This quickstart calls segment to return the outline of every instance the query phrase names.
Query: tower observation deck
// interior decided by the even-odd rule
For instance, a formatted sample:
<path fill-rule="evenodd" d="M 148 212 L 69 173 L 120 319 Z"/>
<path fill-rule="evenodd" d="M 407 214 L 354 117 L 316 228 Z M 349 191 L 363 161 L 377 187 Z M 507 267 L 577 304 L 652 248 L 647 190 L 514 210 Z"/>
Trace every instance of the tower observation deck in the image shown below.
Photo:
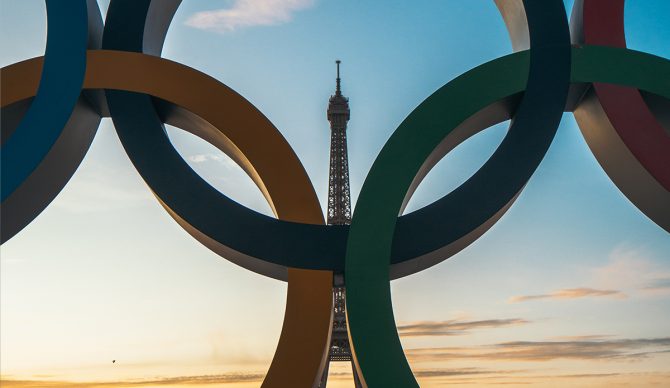
<path fill-rule="evenodd" d="M 330 97 L 327 113 L 327 118 L 330 123 L 331 135 L 329 181 L 327 220 L 328 225 L 350 225 L 352 214 L 350 192 L 346 129 L 350 117 L 349 100 L 341 93 L 340 65 L 341 61 L 337 60 L 336 93 Z M 355 385 L 358 388 L 362 386 L 356 373 L 348 337 L 346 315 L 346 295 L 344 277 L 342 273 L 336 273 L 334 277 L 333 300 L 333 325 L 331 329 L 331 343 L 329 349 L 328 357 L 319 388 L 326 388 L 329 368 L 331 362 L 351 362 Z"/>

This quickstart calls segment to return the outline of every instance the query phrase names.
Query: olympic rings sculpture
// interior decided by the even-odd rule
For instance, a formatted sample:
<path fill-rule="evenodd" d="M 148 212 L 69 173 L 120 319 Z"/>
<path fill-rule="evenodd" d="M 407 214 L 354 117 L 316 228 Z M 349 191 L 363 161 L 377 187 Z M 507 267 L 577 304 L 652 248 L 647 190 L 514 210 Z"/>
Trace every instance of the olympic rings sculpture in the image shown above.
<path fill-rule="evenodd" d="M 361 190 L 351 226 L 327 226 L 308 176 L 288 143 L 268 119 L 235 91 L 199 71 L 160 57 L 166 32 L 181 0 L 112 0 L 104 24 L 95 0 L 47 1 L 48 34 L 45 55 L 2 68 L 1 94 L 2 120 L 2 243 L 8 240 L 34 219 L 67 183 L 86 153 L 102 117 L 111 116 L 127 155 L 164 208 L 194 238 L 230 261 L 263 275 L 289 281 L 287 304 L 282 335 L 263 387 L 316 387 L 325 364 L 331 323 L 333 271 L 345 271 L 349 333 L 358 377 L 368 387 L 418 387 L 403 352 L 393 317 L 389 281 L 426 269 L 459 252 L 487 231 L 511 206 L 543 158 L 552 141 L 564 111 L 572 111 L 592 152 L 616 185 L 646 216 L 670 233 L 670 60 L 626 48 L 623 24 L 623 0 L 576 0 L 569 27 L 563 0 L 494 0 L 507 26 L 515 52 L 479 66 L 450 81 L 421 103 L 396 129 L 376 159 Z M 171 145 L 162 124 L 173 124 L 208 141 L 235 160 L 257 184 L 278 218 L 267 217 L 243 207 L 211 187 L 190 168 Z M 474 134 L 511 118 L 510 130 L 489 160 L 460 187 L 427 207 L 399 217 L 411 195 L 426 174 L 443 156 Z"/>

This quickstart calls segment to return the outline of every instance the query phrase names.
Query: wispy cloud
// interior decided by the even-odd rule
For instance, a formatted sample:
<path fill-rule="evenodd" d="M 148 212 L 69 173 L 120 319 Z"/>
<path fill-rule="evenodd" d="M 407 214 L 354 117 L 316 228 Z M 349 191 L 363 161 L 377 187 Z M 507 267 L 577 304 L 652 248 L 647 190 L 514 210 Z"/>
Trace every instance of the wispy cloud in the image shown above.
<path fill-rule="evenodd" d="M 197 155 L 192 155 L 187 157 L 188 160 L 194 163 L 203 163 L 209 161 L 222 161 L 223 157 L 219 155 L 211 154 L 195 154 Z"/>
<path fill-rule="evenodd" d="M 474 376 L 489 375 L 512 375 L 527 372 L 524 370 L 496 370 L 481 368 L 476 368 L 472 367 L 470 368 L 444 369 L 427 369 L 421 370 L 421 369 L 414 371 L 414 375 L 419 378 L 424 377 L 432 378 L 449 377 Z"/>
<path fill-rule="evenodd" d="M 3 388 L 20 388 L 37 387 L 62 388 L 68 387 L 77 388 L 128 388 L 183 385 L 188 386 L 240 383 L 249 382 L 260 382 L 264 377 L 264 373 L 233 372 L 224 374 L 168 377 L 142 380 L 96 382 L 49 381 L 47 380 L 24 380 L 12 379 L 4 376 L 0 377 L 0 381 Z"/>
<path fill-rule="evenodd" d="M 648 281 L 647 285 L 643 286 L 642 289 L 647 291 L 670 292 L 670 277 L 663 277 L 661 278 L 652 279 Z"/>
<path fill-rule="evenodd" d="M 195 28 L 223 33 L 230 32 L 242 28 L 257 26 L 267 26 L 283 24 L 292 20 L 294 13 L 308 8 L 314 5 L 314 0 L 235 0 L 230 7 L 222 9 L 199 12 L 188 18 L 186 22 L 187 25 Z"/>
<path fill-rule="evenodd" d="M 670 374 L 662 372 L 626 373 L 590 373 L 568 374 L 542 374 L 524 373 L 513 371 L 493 371 L 489 374 L 485 372 L 481 374 L 463 375 L 452 375 L 446 374 L 440 375 L 438 370 L 435 376 L 423 377 L 428 378 L 434 377 L 446 385 L 472 385 L 477 386 L 510 385 L 514 386 L 531 385 L 546 386 L 547 382 L 552 386 L 571 386 L 587 384 L 596 386 L 666 386 L 670 381 Z M 414 373 L 420 378 L 420 374 Z"/>
<path fill-rule="evenodd" d="M 640 373 L 633 373 L 621 371 L 606 373 L 566 373 L 546 374 L 537 369 L 492 369 L 477 367 L 465 367 L 463 368 L 446 368 L 414 369 L 414 375 L 423 383 L 428 381 L 462 385 L 514 385 L 541 384 L 550 381 L 563 386 L 570 386 L 574 380 L 600 380 L 599 384 L 606 384 L 626 386 L 666 386 L 670 379 L 670 373 L 650 371 Z M 66 388 L 139 388 L 189 386 L 215 386 L 244 383 L 257 384 L 261 382 L 264 377 L 264 373 L 252 373 L 239 372 L 235 373 L 208 375 L 167 377 L 139 380 L 89 382 L 58 381 L 41 379 L 37 380 L 14 379 L 10 376 L 0 376 L 0 383 L 3 388 Z M 351 372 L 330 372 L 330 380 L 351 380 Z M 426 349 L 431 352 L 436 349 Z"/>
<path fill-rule="evenodd" d="M 594 334 L 596 335 L 584 335 L 564 336 L 560 336 L 554 337 L 551 339 L 562 341 L 571 341 L 594 340 L 602 340 L 614 337 L 613 335 Z"/>
<path fill-rule="evenodd" d="M 215 162 L 220 164 L 229 169 L 237 169 L 238 165 L 229 157 L 227 155 L 223 154 L 203 153 L 205 154 L 196 154 L 185 157 L 188 161 L 196 164 L 200 164 L 210 162 Z"/>
<path fill-rule="evenodd" d="M 53 205 L 66 211 L 76 213 L 106 212 L 131 207 L 141 206 L 154 199 L 149 190 L 136 184 L 134 172 L 108 168 L 98 167 L 97 171 L 87 171 L 83 172 L 69 183 L 58 198 L 54 201 Z M 118 179 L 114 182 L 110 182 L 109 176 L 114 176 Z"/>
<path fill-rule="evenodd" d="M 421 362 L 448 361 L 463 359 L 472 359 L 496 361 L 548 361 L 558 359 L 589 360 L 607 361 L 616 360 L 637 360 L 661 353 L 670 353 L 670 337 L 662 338 L 640 339 L 621 339 L 590 341 L 524 341 L 506 342 L 489 345 L 469 347 L 452 347 L 407 349 L 406 354 L 411 361 Z"/>
<path fill-rule="evenodd" d="M 561 289 L 547 294 L 530 295 L 516 296 L 512 297 L 507 301 L 510 303 L 515 303 L 534 300 L 549 299 L 574 299 L 592 297 L 604 297 L 620 299 L 627 298 L 627 295 L 618 290 L 604 290 L 582 287 L 580 288 Z"/>
<path fill-rule="evenodd" d="M 496 319 L 490 320 L 468 321 L 451 320 L 445 321 L 426 321 L 416 322 L 400 325 L 398 327 L 399 335 L 405 337 L 432 336 L 453 336 L 469 334 L 472 330 L 481 329 L 506 327 L 519 325 L 528 323 L 530 322 L 519 318 L 511 319 Z"/>
<path fill-rule="evenodd" d="M 643 248 L 622 245 L 613 249 L 609 256 L 609 261 L 606 265 L 593 269 L 593 281 L 599 288 L 615 288 L 625 290 L 627 294 L 633 297 L 666 297 L 670 295 L 670 269 L 666 261 L 655 258 L 652 253 Z"/>
<path fill-rule="evenodd" d="M 4 256 L 0 256 L 0 263 L 7 265 L 19 264 L 25 262 L 25 259 L 21 258 L 13 257 L 7 257 L 5 254 Z"/>

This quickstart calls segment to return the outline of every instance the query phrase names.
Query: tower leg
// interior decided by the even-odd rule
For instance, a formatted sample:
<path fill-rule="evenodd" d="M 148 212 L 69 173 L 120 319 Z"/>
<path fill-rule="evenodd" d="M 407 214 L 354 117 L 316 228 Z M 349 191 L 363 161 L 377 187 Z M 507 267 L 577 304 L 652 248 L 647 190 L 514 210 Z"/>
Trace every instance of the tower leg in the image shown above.
<path fill-rule="evenodd" d="M 352 371 L 353 375 L 354 383 L 355 388 L 363 388 L 363 387 L 359 378 L 355 367 L 354 361 L 352 358 L 351 363 Z"/>
<path fill-rule="evenodd" d="M 330 356 L 329 356 L 324 369 L 319 388 L 325 388 L 327 384 L 328 376 L 329 372 L 330 360 Z"/>

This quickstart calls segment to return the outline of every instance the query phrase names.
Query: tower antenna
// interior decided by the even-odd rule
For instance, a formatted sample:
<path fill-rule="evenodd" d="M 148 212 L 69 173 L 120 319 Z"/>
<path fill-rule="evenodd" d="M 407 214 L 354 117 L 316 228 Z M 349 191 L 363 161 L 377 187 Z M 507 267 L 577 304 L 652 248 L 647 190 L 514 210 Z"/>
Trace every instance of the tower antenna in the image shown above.
<path fill-rule="evenodd" d="M 336 62 L 337 69 L 336 88 L 336 94 L 341 94 L 340 77 L 340 66 L 341 60 L 337 59 L 339 60 L 334 61 Z"/>

